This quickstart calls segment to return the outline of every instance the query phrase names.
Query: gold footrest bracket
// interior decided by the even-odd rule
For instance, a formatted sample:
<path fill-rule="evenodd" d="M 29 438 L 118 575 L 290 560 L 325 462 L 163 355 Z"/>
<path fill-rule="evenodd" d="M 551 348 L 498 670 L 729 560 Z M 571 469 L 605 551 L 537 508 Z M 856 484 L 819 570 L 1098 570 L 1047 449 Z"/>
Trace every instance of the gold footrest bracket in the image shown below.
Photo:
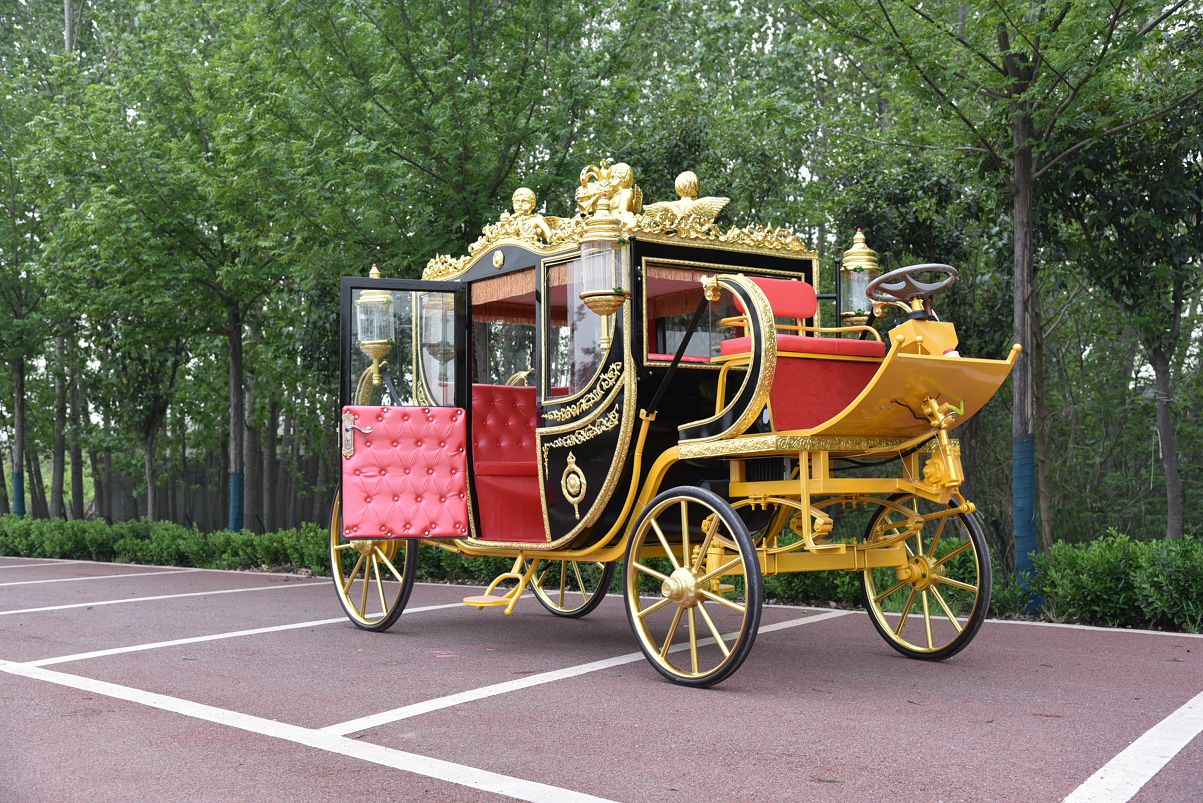
<path fill-rule="evenodd" d="M 505 606 L 504 614 L 511 615 L 518 601 L 522 597 L 539 561 L 531 561 L 529 566 L 523 568 L 524 556 L 519 554 L 511 571 L 503 573 L 494 579 L 487 588 L 485 594 L 466 597 L 463 601 L 465 605 L 482 610 L 486 607 L 496 607 Z M 493 593 L 500 585 L 510 581 L 514 582 L 514 586 L 498 596 Z"/>

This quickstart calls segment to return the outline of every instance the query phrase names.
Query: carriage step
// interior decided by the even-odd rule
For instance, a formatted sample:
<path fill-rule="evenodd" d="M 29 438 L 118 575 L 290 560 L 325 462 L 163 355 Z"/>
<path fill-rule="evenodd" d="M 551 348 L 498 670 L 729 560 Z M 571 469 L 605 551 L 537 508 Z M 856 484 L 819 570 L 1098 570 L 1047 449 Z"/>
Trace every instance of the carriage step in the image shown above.
<path fill-rule="evenodd" d="M 509 595 L 503 596 L 499 596 L 488 594 L 472 596 L 464 598 L 463 604 L 481 609 L 488 606 L 499 606 L 506 605 L 512 600 Z"/>

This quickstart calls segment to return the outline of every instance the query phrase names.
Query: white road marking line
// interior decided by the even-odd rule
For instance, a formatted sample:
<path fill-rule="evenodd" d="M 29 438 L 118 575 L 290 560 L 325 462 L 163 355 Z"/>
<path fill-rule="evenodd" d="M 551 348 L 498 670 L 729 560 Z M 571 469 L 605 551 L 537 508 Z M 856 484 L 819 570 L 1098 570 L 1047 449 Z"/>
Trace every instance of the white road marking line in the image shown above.
<path fill-rule="evenodd" d="M 627 664 L 645 659 L 643 652 L 635 652 L 565 668 L 550 671 L 432 699 L 387 711 L 324 727 L 321 731 L 344 736 L 404 719 L 490 697 Z M 762 626 L 757 635 L 846 615 L 848 611 L 829 612 Z M 687 642 L 672 647 L 669 652 L 677 652 L 688 648 Z M 713 637 L 698 641 L 699 646 L 715 643 Z M 728 637 L 734 634 L 723 634 Z"/>
<path fill-rule="evenodd" d="M 45 666 L 135 652 L 256 635 L 299 629 L 349 621 L 345 616 L 327 619 L 227 632 L 215 634 L 99 650 L 30 661 L 21 663 L 26 666 Z M 463 607 L 463 602 L 425 606 L 405 609 L 403 615 L 433 610 Z"/>
<path fill-rule="evenodd" d="M 1049 622 L 1029 620 L 999 619 L 990 618 L 985 621 L 991 623 L 1080 630 L 1121 634 L 1135 634 L 1203 639 L 1203 633 L 1192 633 L 1169 631 L 1105 627 L 1068 623 Z"/>
<path fill-rule="evenodd" d="M 270 590 L 288 588 L 327 586 L 326 582 L 312 583 L 283 582 L 266 586 L 160 595 L 143 597 L 68 604 L 11 610 L 0 610 L 0 616 L 83 608 L 88 608 L 111 605 L 223 594 Z"/>
<path fill-rule="evenodd" d="M 78 563 L 80 561 L 55 561 L 51 562 L 34 563 L 10 564 L 0 565 L 0 570 L 22 568 L 40 567 L 49 566 L 61 566 L 65 564 Z"/>
<path fill-rule="evenodd" d="M 1129 800 L 1175 756 L 1203 731 L 1203 692 L 1201 692 L 1141 736 L 1107 763 L 1064 799 L 1065 803 L 1122 803 Z"/>
<path fill-rule="evenodd" d="M 21 581 L 0 583 L 0 587 L 53 583 L 112 579 L 173 574 L 191 573 L 199 570 L 190 568 L 178 569 L 171 570 L 104 575 Z"/>
<path fill-rule="evenodd" d="M 10 674 L 126 701 L 286 741 L 451 783 L 522 800 L 551 803 L 566 801 L 594 803 L 603 799 L 561 788 L 339 736 L 332 734 L 103 681 L 0 660 L 0 670 Z"/>

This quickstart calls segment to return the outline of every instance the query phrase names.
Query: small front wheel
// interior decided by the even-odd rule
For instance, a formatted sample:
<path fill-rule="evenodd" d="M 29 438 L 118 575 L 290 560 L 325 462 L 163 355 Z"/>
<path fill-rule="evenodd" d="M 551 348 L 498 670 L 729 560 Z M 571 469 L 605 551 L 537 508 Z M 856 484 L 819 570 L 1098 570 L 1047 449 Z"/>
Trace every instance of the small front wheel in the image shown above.
<path fill-rule="evenodd" d="M 956 511 L 957 502 L 945 507 L 913 495 L 890 497 L 891 506 L 882 506 L 868 524 L 865 536 L 866 543 L 901 540 L 906 549 L 907 565 L 896 568 L 871 568 L 863 573 L 866 603 L 873 625 L 888 644 L 904 656 L 924 660 L 942 660 L 956 654 L 972 641 L 989 611 L 992 583 L 991 565 L 985 537 L 975 518 Z"/>
<path fill-rule="evenodd" d="M 739 516 L 729 503 L 709 490 L 686 486 L 663 491 L 650 502 L 638 519 L 628 545 L 625 566 L 625 596 L 628 619 L 646 658 L 665 678 L 682 685 L 697 687 L 712 686 L 733 674 L 747 657 L 759 627 L 763 597 L 762 577 L 753 541 Z"/>
<path fill-rule="evenodd" d="M 541 561 L 530 582 L 536 598 L 543 607 L 554 615 L 569 618 L 581 618 L 593 611 L 604 599 L 610 587 L 615 571 L 615 563 L 565 561 Z"/>
<path fill-rule="evenodd" d="M 345 540 L 341 531 L 341 495 L 336 495 L 332 510 L 329 551 L 332 577 L 339 601 L 348 618 L 359 628 L 375 632 L 384 632 L 393 625 L 404 610 L 415 583 L 417 566 L 417 544 L 410 540 L 394 539 L 367 539 Z"/>

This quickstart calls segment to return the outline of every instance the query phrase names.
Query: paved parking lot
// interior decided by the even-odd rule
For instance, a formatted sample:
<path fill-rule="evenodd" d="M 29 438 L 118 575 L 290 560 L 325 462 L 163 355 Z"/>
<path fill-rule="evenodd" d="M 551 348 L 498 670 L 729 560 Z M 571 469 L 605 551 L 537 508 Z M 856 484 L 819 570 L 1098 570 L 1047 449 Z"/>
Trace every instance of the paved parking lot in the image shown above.
<path fill-rule="evenodd" d="M 388 634 L 364 633 L 345 621 L 328 580 L 277 575 L 0 557 L 0 801 L 338 799 L 708 800 L 735 797 L 759 800 L 1077 800 L 1198 801 L 1203 795 L 1203 642 L 1194 636 L 988 621 L 972 646 L 945 664 L 902 659 L 879 638 L 864 613 L 778 606 L 768 607 L 752 654 L 737 675 L 710 691 L 679 688 L 664 681 L 641 657 L 616 596 L 583 621 L 554 618 L 528 596 L 511 617 L 459 605 L 466 588 L 419 583 L 402 618 Z"/>

